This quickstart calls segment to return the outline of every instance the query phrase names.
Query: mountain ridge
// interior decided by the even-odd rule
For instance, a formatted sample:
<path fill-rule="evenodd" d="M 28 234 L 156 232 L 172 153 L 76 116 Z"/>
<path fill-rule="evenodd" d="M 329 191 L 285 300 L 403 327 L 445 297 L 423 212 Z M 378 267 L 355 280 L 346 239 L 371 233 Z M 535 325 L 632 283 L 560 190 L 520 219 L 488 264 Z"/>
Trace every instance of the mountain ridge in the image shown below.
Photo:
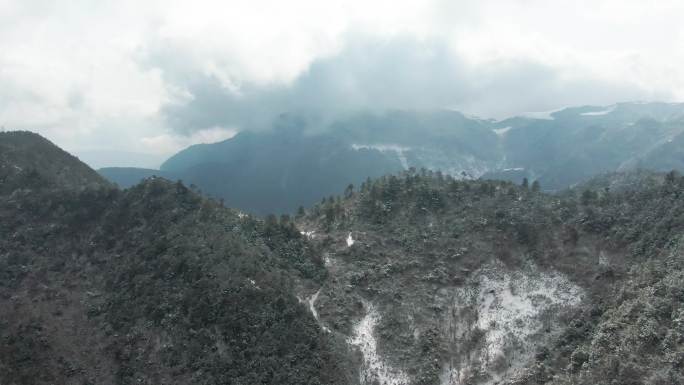
<path fill-rule="evenodd" d="M 452 110 L 364 112 L 346 115 L 323 125 L 314 119 L 308 120 L 303 116 L 282 116 L 269 131 L 242 132 L 230 139 L 217 143 L 192 146 L 171 157 L 163 164 L 159 173 L 197 185 L 204 191 L 246 211 L 264 215 L 270 212 L 294 212 L 298 207 L 311 205 L 321 197 L 337 193 L 351 183 L 358 186 L 368 177 L 372 178 L 412 168 L 440 170 L 457 178 L 505 179 L 519 183 L 525 178 L 531 181 L 538 180 L 545 191 L 557 191 L 605 172 L 646 168 L 664 172 L 675 169 L 684 171 L 684 160 L 681 156 L 684 143 L 684 104 L 662 103 L 620 103 L 610 106 L 584 106 L 567 108 L 553 112 L 544 118 L 515 117 L 497 121 L 469 117 Z M 143 172 L 102 169 L 101 173 L 124 187 L 129 186 Z M 250 191 L 261 191 L 259 196 L 251 196 Z"/>
<path fill-rule="evenodd" d="M 211 383 L 457 385 L 463 384 L 556 385 L 609 383 L 674 385 L 684 382 L 684 291 L 683 204 L 684 178 L 674 171 L 667 174 L 612 174 L 554 196 L 509 181 L 459 180 L 439 172 L 410 170 L 365 181 L 292 216 L 254 218 L 198 194 L 180 183 L 154 177 L 123 191 L 111 186 L 38 185 L 29 189 L 16 185 L 0 192 L 0 231 L 10 236 L 0 238 L 0 336 L 0 381 L 10 383 Z M 40 159 L 59 169 L 73 158 Z"/>

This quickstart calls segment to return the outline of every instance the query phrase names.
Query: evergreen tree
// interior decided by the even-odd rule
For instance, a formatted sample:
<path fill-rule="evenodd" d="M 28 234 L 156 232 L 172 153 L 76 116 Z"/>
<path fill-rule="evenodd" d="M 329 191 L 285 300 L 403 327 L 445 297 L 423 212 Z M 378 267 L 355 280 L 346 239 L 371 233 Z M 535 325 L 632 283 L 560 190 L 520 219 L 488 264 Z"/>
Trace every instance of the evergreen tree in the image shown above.
<path fill-rule="evenodd" d="M 532 184 L 531 188 L 533 192 L 539 192 L 540 190 L 540 184 L 538 180 L 535 180 Z"/>
<path fill-rule="evenodd" d="M 349 184 L 345 190 L 344 194 L 345 198 L 346 199 L 350 199 L 353 195 L 354 190 L 354 186 L 353 184 Z"/>

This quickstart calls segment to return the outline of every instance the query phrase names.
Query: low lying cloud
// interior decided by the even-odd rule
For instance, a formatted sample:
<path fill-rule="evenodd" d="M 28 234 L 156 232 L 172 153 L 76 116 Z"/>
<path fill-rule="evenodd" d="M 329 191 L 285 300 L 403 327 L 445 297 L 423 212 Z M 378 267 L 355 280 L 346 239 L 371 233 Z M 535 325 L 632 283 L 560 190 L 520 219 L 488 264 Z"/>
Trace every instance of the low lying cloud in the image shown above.
<path fill-rule="evenodd" d="M 40 0 L 0 1 L 0 127 L 35 130 L 72 152 L 125 151 L 152 154 L 171 152 L 180 145 L 196 142 L 200 132 L 211 132 L 217 127 L 241 130 L 267 128 L 274 117 L 282 113 L 302 112 L 329 117 L 343 112 L 358 110 L 453 108 L 484 117 L 497 118 L 579 104 L 605 104 L 633 100 L 683 101 L 684 97 L 684 26 L 680 20 L 684 5 L 680 0 L 664 0 L 652 3 L 635 0 L 581 0 L 570 2 L 539 0 L 466 0 L 457 2 L 441 0 L 332 0 L 324 2 L 313 0 L 235 2 L 214 0 L 99 1 L 77 0 L 58 4 Z"/>
<path fill-rule="evenodd" d="M 162 109 L 162 114 L 169 126 L 183 133 L 218 125 L 226 125 L 249 129 L 257 129 L 268 125 L 272 118 L 280 114 L 296 112 L 329 115 L 358 110 L 415 109 L 429 109 L 450 108 L 489 118 L 502 118 L 528 111 L 538 111 L 551 109 L 566 105 L 607 104 L 625 100 L 671 98 L 667 91 L 653 93 L 628 80 L 617 82 L 596 77 L 590 73 L 569 74 L 562 68 L 557 68 L 529 59 L 502 59 L 474 65 L 456 50 L 440 41 L 403 38 L 380 40 L 358 37 L 336 55 L 314 61 L 309 68 L 289 84 L 263 85 L 245 83 L 229 88 L 214 76 L 195 73 L 174 74 L 164 77 L 166 81 L 186 90 L 189 96 L 186 100 L 167 104 Z M 155 64 L 164 72 L 164 60 Z"/>

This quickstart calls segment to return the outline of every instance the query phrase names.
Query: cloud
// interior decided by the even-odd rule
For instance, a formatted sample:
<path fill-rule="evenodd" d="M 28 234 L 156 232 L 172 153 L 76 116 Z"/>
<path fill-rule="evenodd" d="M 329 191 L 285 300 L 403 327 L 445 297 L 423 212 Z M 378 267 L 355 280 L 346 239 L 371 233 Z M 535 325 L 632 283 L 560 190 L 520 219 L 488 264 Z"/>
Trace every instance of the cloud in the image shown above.
<path fill-rule="evenodd" d="M 355 109 L 412 108 L 454 108 L 486 117 L 501 117 L 528 111 L 548 110 L 572 104 L 607 104 L 634 99 L 684 101 L 684 25 L 679 21 L 684 5 L 680 0 L 645 2 L 638 0 L 519 1 L 497 0 L 336 0 L 250 1 L 200 0 L 100 1 L 76 0 L 60 4 L 42 0 L 0 1 L 0 126 L 35 130 L 73 152 L 119 150 L 158 154 L 175 146 L 142 139 L 168 137 L 176 144 L 190 139 L 194 133 L 214 127 L 253 129 L 265 126 L 279 113 L 301 110 L 328 115 Z"/>
<path fill-rule="evenodd" d="M 166 81 L 186 89 L 189 97 L 185 100 L 165 105 L 161 112 L 169 126 L 183 133 L 218 125 L 228 125 L 245 129 L 266 127 L 274 117 L 284 113 L 301 112 L 320 115 L 333 115 L 358 110 L 411 109 L 428 109 L 451 108 L 486 117 L 502 118 L 523 112 L 546 110 L 568 105 L 589 104 L 611 104 L 617 101 L 672 97 L 667 91 L 653 93 L 628 80 L 618 82 L 602 78 L 590 72 L 577 73 L 574 67 L 553 66 L 530 58 L 511 59 L 501 58 L 473 65 L 464 54 L 437 39 L 420 40 L 410 37 L 396 37 L 389 39 L 376 39 L 356 36 L 336 55 L 314 61 L 309 68 L 288 84 L 271 84 L 261 85 L 250 83 L 228 86 L 213 76 L 195 72 L 166 77 Z M 164 72 L 164 64 L 174 61 L 166 58 L 158 62 L 158 67 Z"/>

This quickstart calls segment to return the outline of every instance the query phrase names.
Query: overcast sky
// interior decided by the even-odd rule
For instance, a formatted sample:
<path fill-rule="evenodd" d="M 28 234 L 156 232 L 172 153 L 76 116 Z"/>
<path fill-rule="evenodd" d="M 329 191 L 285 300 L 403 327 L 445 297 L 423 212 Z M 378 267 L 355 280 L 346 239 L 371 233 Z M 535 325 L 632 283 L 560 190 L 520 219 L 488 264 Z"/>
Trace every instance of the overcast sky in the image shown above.
<path fill-rule="evenodd" d="M 327 111 L 398 108 L 452 108 L 483 117 L 501 118 L 525 112 L 550 110 L 569 105 L 600 104 L 637 100 L 684 101 L 684 1 L 680 0 L 500 0 L 415 0 L 197 1 L 100 1 L 0 0 L 0 124 L 7 129 L 27 129 L 39 132 L 96 167 L 108 165 L 157 166 L 163 158 L 192 143 L 218 141 L 240 130 L 261 127 L 276 113 L 301 110 Z"/>

